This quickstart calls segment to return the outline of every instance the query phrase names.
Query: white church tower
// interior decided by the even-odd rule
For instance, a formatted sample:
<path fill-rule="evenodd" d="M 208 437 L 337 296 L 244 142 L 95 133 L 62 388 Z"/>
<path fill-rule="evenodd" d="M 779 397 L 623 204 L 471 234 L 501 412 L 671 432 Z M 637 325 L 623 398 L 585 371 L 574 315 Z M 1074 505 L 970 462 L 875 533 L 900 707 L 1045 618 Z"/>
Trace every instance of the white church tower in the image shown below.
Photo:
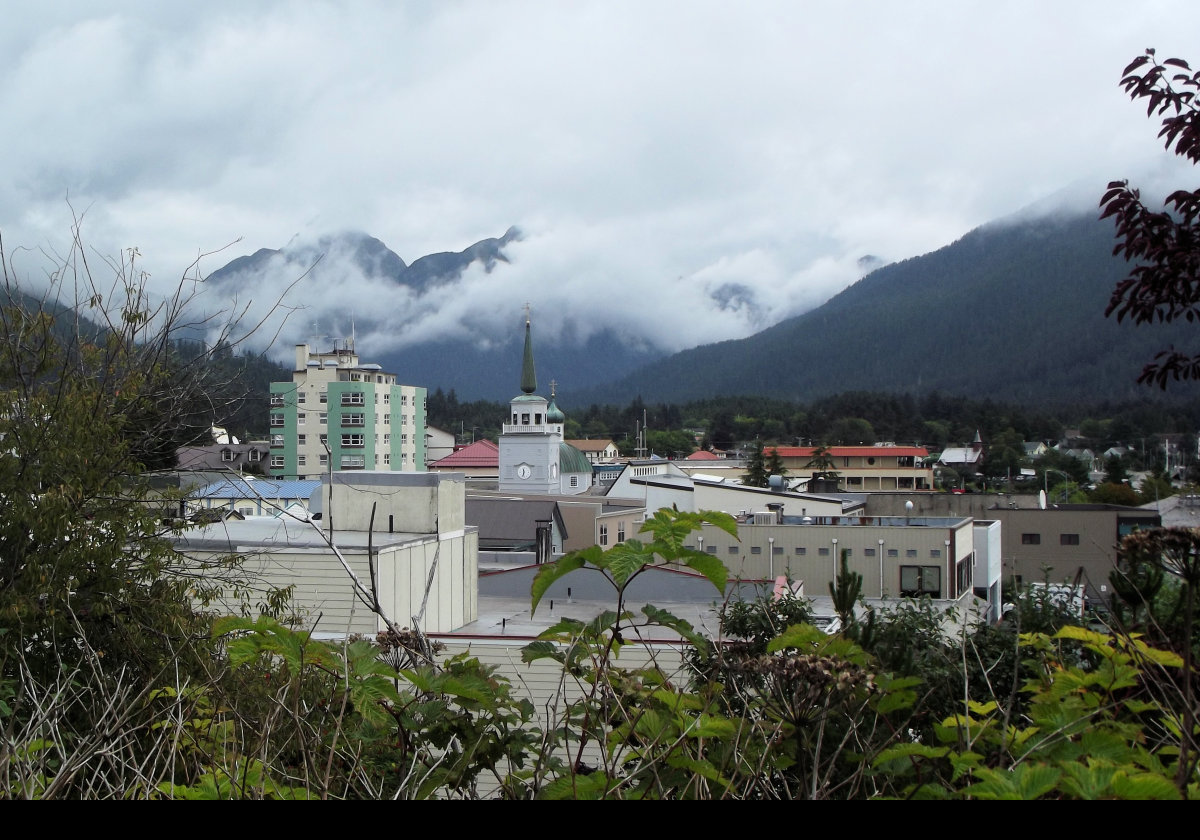
<path fill-rule="evenodd" d="M 499 491 L 504 492 L 546 494 L 560 493 L 561 484 L 559 466 L 560 449 L 563 443 L 563 415 L 544 398 L 535 394 L 537 384 L 531 338 L 530 318 L 526 311 L 524 349 L 520 388 L 522 393 L 511 400 L 508 422 L 504 423 L 499 441 Z"/>

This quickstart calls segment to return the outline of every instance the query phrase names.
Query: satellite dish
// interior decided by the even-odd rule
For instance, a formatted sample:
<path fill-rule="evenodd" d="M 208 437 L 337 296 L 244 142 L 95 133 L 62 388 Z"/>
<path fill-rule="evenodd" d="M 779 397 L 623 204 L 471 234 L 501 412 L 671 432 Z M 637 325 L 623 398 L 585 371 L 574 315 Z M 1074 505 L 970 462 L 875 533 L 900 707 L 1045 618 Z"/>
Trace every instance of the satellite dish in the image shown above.
<path fill-rule="evenodd" d="M 1038 495 L 1038 505 L 1040 510 L 1045 510 L 1047 506 L 1047 500 L 1045 490 L 1039 490 Z"/>
<path fill-rule="evenodd" d="M 914 503 L 910 500 L 906 500 L 905 505 L 906 514 L 911 514 L 912 511 L 914 507 Z"/>

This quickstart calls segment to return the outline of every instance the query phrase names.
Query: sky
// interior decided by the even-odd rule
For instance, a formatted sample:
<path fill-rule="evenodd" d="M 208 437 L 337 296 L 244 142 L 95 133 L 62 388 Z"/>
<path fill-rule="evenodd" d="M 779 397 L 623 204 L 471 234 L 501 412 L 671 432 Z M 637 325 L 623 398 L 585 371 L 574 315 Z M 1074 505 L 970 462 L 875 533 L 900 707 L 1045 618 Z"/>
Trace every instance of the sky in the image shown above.
<path fill-rule="evenodd" d="M 283 301 L 254 343 L 277 337 L 281 358 L 313 332 L 330 334 L 357 318 L 377 351 L 455 333 L 485 343 L 514 330 L 528 301 L 544 336 L 580 335 L 608 325 L 667 351 L 747 335 L 818 305 L 862 276 L 864 256 L 893 262 L 938 249 L 980 225 L 1034 206 L 1094 207 L 1108 180 L 1195 187 L 1196 172 L 1163 150 L 1156 126 L 1117 86 L 1123 67 L 1147 48 L 1194 61 L 1200 2 L 800 2 L 506 2 L 502 0 L 423 2 L 17 2 L 7 2 L 0 32 L 0 233 L 11 275 L 26 285 L 46 285 L 77 224 L 94 273 L 105 282 L 132 251 L 153 292 L 168 295 L 182 281 L 211 305 L 263 315 Z M 524 236 L 506 250 L 511 263 L 421 297 L 390 289 L 328 254 L 317 278 L 287 266 L 233 291 L 189 284 L 236 257 L 348 230 L 366 231 L 407 261 L 501 235 L 513 224 Z"/>

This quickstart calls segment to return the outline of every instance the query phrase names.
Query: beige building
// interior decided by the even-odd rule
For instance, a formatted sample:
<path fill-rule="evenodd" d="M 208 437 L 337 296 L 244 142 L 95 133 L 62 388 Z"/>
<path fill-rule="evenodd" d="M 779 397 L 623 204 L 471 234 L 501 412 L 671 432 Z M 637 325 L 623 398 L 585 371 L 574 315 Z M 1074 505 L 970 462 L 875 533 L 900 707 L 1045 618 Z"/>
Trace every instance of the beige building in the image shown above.
<path fill-rule="evenodd" d="M 877 444 L 872 446 L 828 446 L 829 470 L 838 474 L 840 489 L 848 492 L 902 490 L 932 490 L 934 486 L 933 467 L 925 465 L 930 453 L 923 447 Z M 816 455 L 817 447 L 767 447 L 763 453 L 769 458 L 774 452 L 778 453 L 786 469 L 789 480 L 802 479 L 812 475 L 814 468 L 809 465 Z"/>
<path fill-rule="evenodd" d="M 312 352 L 307 344 L 297 345 L 292 381 L 270 384 L 270 475 L 276 478 L 299 479 L 320 477 L 326 473 L 351 470 L 424 471 L 426 463 L 426 389 L 397 383 L 397 375 L 385 372 L 377 364 L 362 363 L 352 346 L 326 353 Z"/>
<path fill-rule="evenodd" d="M 842 551 L 848 552 L 848 568 L 863 575 L 862 596 L 869 600 L 927 596 L 936 601 L 968 603 L 974 593 L 975 541 L 971 517 L 781 517 L 757 517 L 738 526 L 739 540 L 712 525 L 706 525 L 689 547 L 720 557 L 735 579 L 773 579 L 782 575 L 803 583 L 806 594 L 815 597 L 826 595 L 837 574 Z"/>
<path fill-rule="evenodd" d="M 418 624 L 428 632 L 449 632 L 475 620 L 478 614 L 478 542 L 476 530 L 465 525 L 464 483 L 461 476 L 367 471 L 335 473 L 324 478 L 309 507 L 321 517 L 312 522 L 295 517 L 255 517 L 187 529 L 173 539 L 177 550 L 203 564 L 236 554 L 242 559 L 240 573 L 261 589 L 293 587 L 295 605 L 317 634 L 341 637 L 351 633 L 373 634 L 383 628 L 383 621 L 366 607 L 354 588 L 356 579 L 366 591 L 376 593 L 385 614 L 402 627 Z"/>

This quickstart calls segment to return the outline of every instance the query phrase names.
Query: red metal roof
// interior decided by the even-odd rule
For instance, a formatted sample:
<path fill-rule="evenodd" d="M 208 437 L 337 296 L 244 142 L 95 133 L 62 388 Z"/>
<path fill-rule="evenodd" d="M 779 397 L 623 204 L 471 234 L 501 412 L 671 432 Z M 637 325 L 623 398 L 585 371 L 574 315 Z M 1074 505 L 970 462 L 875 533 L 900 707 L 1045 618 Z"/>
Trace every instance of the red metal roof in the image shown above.
<path fill-rule="evenodd" d="M 927 457 L 929 453 L 925 447 L 903 446 L 832 446 L 827 449 L 830 457 L 857 457 L 902 456 Z M 764 453 L 769 455 L 776 449 L 781 457 L 806 458 L 811 458 L 818 447 L 782 447 L 764 447 Z"/>
<path fill-rule="evenodd" d="M 497 445 L 489 440 L 483 439 L 466 446 L 441 459 L 431 463 L 428 467 L 437 469 L 467 467 L 491 467 L 498 468 L 499 458 Z"/>
<path fill-rule="evenodd" d="M 708 451 L 701 450 L 688 455 L 684 460 L 720 460 L 720 457 Z"/>

